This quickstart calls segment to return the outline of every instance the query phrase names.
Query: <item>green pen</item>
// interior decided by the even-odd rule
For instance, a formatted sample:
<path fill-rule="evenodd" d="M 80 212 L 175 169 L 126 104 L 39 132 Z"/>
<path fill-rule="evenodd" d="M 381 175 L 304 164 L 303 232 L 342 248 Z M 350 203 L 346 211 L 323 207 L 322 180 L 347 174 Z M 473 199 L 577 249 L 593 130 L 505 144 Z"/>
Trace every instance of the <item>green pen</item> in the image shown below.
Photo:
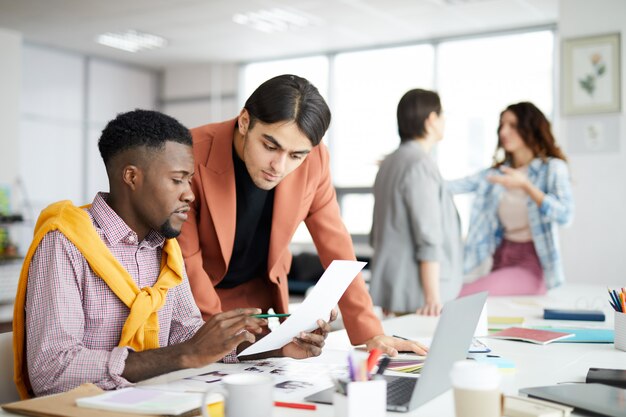
<path fill-rule="evenodd" d="M 285 313 L 281 314 L 256 314 L 251 316 L 251 317 L 260 318 L 269 318 L 280 317 L 288 317 L 291 315 L 288 313 Z"/>

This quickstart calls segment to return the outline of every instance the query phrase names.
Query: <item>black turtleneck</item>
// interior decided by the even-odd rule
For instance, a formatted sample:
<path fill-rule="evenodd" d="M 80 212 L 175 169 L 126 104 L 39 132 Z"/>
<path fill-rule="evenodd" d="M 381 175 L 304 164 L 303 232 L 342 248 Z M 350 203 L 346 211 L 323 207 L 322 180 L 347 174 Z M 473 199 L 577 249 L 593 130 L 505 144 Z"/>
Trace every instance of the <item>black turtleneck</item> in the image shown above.
<path fill-rule="evenodd" d="M 236 188 L 236 225 L 234 246 L 228 270 L 223 280 L 218 284 L 216 288 L 232 288 L 252 279 L 267 275 L 267 265 L 272 219 L 274 196 L 274 190 L 264 190 L 257 187 L 252 180 L 243 161 L 239 158 L 234 148 L 232 154 L 234 165 Z"/>

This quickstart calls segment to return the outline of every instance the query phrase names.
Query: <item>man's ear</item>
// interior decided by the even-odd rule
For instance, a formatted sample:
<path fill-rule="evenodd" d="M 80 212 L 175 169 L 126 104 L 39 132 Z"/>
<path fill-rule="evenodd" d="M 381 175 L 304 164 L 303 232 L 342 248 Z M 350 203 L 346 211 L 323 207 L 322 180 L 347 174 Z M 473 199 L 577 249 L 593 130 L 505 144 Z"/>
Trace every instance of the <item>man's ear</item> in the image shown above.
<path fill-rule="evenodd" d="M 123 168 L 122 175 L 122 179 L 125 184 L 131 188 L 134 192 L 141 183 L 142 177 L 142 172 L 137 166 L 133 165 L 128 165 Z"/>
<path fill-rule="evenodd" d="M 438 116 L 436 112 L 432 111 L 428 116 L 426 119 L 424 123 L 425 133 L 430 133 L 436 120 Z"/>
<path fill-rule="evenodd" d="M 240 134 L 244 136 L 247 134 L 250 122 L 250 116 L 248 112 L 245 108 L 243 108 L 240 113 L 238 117 L 238 129 Z"/>

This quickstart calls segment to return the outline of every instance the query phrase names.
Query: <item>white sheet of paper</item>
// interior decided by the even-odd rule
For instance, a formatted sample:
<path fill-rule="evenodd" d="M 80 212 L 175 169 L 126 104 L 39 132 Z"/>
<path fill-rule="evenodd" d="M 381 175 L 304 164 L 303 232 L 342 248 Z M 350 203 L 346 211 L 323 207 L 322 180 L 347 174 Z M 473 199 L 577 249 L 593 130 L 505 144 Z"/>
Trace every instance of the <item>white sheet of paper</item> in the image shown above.
<path fill-rule="evenodd" d="M 288 343 L 301 332 L 307 332 L 316 329 L 318 319 L 328 320 L 332 309 L 337 303 L 351 282 L 366 264 L 366 262 L 339 260 L 334 260 L 329 266 L 305 300 L 281 325 L 266 336 L 243 351 L 238 356 L 250 355 L 280 348 Z"/>
<path fill-rule="evenodd" d="M 178 415 L 200 407 L 202 403 L 202 395 L 198 393 L 167 392 L 135 387 L 128 387 L 118 390 L 110 391 L 94 396 L 80 398 L 76 399 L 76 406 L 81 407 L 102 410 L 115 411 L 123 413 L 144 414 L 173 415 Z M 223 397 L 214 394 L 209 401 L 211 403 L 222 401 Z"/>

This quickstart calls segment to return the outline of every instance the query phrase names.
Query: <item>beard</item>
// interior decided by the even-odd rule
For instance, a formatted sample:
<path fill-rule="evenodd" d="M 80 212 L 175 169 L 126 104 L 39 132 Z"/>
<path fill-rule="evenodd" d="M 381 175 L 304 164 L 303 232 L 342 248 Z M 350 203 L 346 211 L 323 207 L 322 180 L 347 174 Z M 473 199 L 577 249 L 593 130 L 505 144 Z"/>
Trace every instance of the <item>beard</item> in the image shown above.
<path fill-rule="evenodd" d="M 168 218 L 161 226 L 160 225 L 159 232 L 167 239 L 176 238 L 181 232 L 181 230 L 177 230 L 173 228 Z"/>

